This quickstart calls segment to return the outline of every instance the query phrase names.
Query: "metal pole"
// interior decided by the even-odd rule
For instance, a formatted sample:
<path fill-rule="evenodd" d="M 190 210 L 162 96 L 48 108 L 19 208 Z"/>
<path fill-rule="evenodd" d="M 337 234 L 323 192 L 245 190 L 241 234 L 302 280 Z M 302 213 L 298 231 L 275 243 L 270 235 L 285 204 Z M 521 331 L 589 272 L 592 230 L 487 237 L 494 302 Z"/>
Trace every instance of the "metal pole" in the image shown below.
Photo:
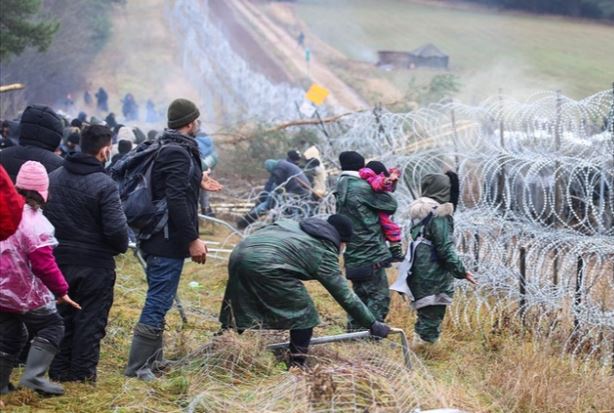
<path fill-rule="evenodd" d="M 373 337 L 369 331 L 360 331 L 358 332 L 348 333 L 330 336 L 325 336 L 312 338 L 309 345 L 331 344 L 329 343 L 352 341 L 366 339 Z M 391 328 L 390 334 L 399 334 L 401 343 L 405 364 L 408 369 L 412 369 L 409 346 L 406 334 L 405 334 L 404 330 L 397 328 Z M 291 344 L 288 342 L 281 343 L 276 343 L 267 346 L 267 349 L 272 350 L 286 349 Z"/>
<path fill-rule="evenodd" d="M 452 109 L 451 112 L 451 120 L 453 131 L 453 137 L 455 152 L 455 162 L 456 166 L 455 170 L 457 174 L 459 170 L 459 163 L 460 163 L 458 155 L 458 137 L 456 124 L 455 113 L 454 109 Z"/>
<path fill-rule="evenodd" d="M 557 214 L 560 210 L 562 216 L 562 204 L 560 171 L 560 163 L 557 156 L 555 163 L 554 178 L 554 203 L 552 215 L 552 221 L 555 228 L 559 227 L 559 223 L 557 219 Z M 561 123 L 561 110 L 562 104 L 561 91 L 557 89 L 555 128 L 554 132 L 555 138 L 555 146 L 557 153 L 560 152 L 561 146 L 561 137 L 560 133 Z M 559 277 L 558 274 L 558 254 L 555 250 L 556 255 L 553 261 L 553 284 L 557 286 Z"/>
<path fill-rule="evenodd" d="M 582 304 L 582 289 L 584 270 L 584 261 L 582 257 L 578 257 L 577 265 L 576 284 L 574 298 L 574 308 L 576 311 L 574 311 L 574 326 L 577 331 L 580 324 L 578 319 L 576 315 L 577 307 Z"/>
<path fill-rule="evenodd" d="M 495 202 L 499 204 L 504 210 L 504 215 L 507 210 L 508 205 L 504 205 L 505 195 L 504 197 L 505 189 L 505 165 L 502 161 L 499 166 L 498 183 L 498 191 L 495 198 Z M 499 89 L 499 101 L 501 114 L 500 115 L 499 133 L 500 145 L 502 151 L 505 150 L 504 132 L 505 128 L 504 123 L 503 99 L 502 94 L 502 89 Z"/>
<path fill-rule="evenodd" d="M 519 313 L 522 321 L 524 324 L 524 319 L 526 308 L 526 251 L 525 247 L 520 247 L 520 252 L 519 265 L 520 269 L 519 286 L 520 301 L 519 302 Z"/>
<path fill-rule="evenodd" d="M 479 232 L 474 233 L 474 257 L 475 261 L 474 266 L 474 271 L 477 273 L 479 270 L 480 250 L 480 239 Z"/>

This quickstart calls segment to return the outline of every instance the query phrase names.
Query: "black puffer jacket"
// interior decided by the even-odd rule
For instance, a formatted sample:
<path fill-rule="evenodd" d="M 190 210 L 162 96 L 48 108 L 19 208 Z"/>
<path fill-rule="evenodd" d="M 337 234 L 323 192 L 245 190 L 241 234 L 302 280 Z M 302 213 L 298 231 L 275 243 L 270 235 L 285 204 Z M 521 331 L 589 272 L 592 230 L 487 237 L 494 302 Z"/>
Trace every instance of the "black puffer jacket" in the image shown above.
<path fill-rule="evenodd" d="M 169 212 L 168 230 L 153 235 L 150 239 L 142 241 L 140 247 L 147 254 L 171 258 L 185 258 L 189 256 L 189 243 L 199 237 L 198 216 L 198 198 L 202 173 L 199 150 L 195 139 L 184 136 L 173 130 L 166 130 L 161 139 L 163 146 L 155 162 L 152 173 L 152 189 L 154 200 L 166 198 Z"/>
<path fill-rule="evenodd" d="M 44 166 L 48 174 L 59 168 L 63 163 L 63 158 L 48 150 L 35 146 L 13 146 L 11 147 L 0 151 L 0 163 L 6 170 L 13 182 L 15 183 L 19 170 L 24 163 L 30 160 L 39 162 Z"/>
<path fill-rule="evenodd" d="M 23 114 L 19 125 L 20 133 L 19 145 L 0 151 L 0 164 L 4 166 L 10 177 L 15 182 L 17 174 L 23 163 L 29 160 L 40 162 L 46 169 L 48 173 L 53 171 L 62 165 L 63 159 L 53 153 L 60 144 L 63 134 L 63 125 L 59 116 L 48 107 L 37 105 L 31 105 L 26 108 Z"/>
<path fill-rule="evenodd" d="M 125 252 L 128 247 L 128 229 L 115 182 L 106 174 L 100 162 L 93 156 L 81 153 L 71 153 L 66 157 L 64 166 L 50 174 L 49 200 L 44 210 L 46 216 L 54 226 L 59 244 L 54 253 L 59 264 L 68 264 L 111 269 L 115 268 L 114 256 Z"/>

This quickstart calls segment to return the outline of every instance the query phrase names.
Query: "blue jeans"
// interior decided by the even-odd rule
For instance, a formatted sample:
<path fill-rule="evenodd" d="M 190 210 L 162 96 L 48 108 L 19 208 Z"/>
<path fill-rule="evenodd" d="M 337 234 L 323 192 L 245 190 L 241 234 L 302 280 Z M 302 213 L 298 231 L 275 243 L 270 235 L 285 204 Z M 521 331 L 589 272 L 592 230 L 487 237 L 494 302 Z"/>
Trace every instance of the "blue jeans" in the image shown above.
<path fill-rule="evenodd" d="M 177 290 L 184 263 L 184 259 L 177 259 L 150 255 L 146 257 L 147 265 L 147 275 L 148 289 L 145 304 L 141 314 L 139 322 L 155 328 L 163 329 L 165 316 L 172 306 Z"/>

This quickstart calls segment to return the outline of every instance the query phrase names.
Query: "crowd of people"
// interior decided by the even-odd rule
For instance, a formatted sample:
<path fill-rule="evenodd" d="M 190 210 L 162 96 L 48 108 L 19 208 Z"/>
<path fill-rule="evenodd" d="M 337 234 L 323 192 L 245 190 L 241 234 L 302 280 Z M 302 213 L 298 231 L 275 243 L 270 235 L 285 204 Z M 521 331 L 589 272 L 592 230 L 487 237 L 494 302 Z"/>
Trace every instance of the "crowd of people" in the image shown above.
<path fill-rule="evenodd" d="M 18 385 L 51 395 L 63 394 L 62 382 L 96 382 L 101 340 L 105 334 L 116 278 L 114 257 L 127 251 L 132 238 L 146 261 L 148 289 L 141 313 L 135 325 L 124 375 L 150 381 L 164 372 L 163 337 L 166 316 L 175 298 L 186 257 L 198 264 L 206 264 L 208 249 L 199 232 L 199 213 L 212 215 L 207 193 L 223 189 L 209 174 L 219 161 L 211 137 L 200 130 L 200 109 L 190 100 L 176 99 L 168 106 L 165 130 L 147 133 L 117 123 L 111 113 L 103 122 L 81 115 L 69 122 L 47 106 L 28 105 L 17 122 L 2 124 L 2 146 L 0 150 L 0 251 L 2 255 L 0 290 L 0 394 L 13 390 L 10 377 L 25 348 L 24 370 Z M 327 173 L 316 146 L 303 151 L 291 150 L 284 159 L 268 159 L 263 165 L 270 176 L 256 205 L 237 225 L 244 229 L 272 207 L 280 193 L 299 198 L 307 209 L 298 221 L 292 213 L 251 233 L 234 248 L 228 263 L 228 280 L 219 317 L 221 331 L 259 328 L 290 330 L 290 365 L 304 365 L 314 327 L 320 323 L 317 311 L 302 281 L 318 280 L 348 314 L 347 330 L 368 329 L 374 337 L 385 338 L 391 329 L 385 323 L 390 307 L 390 292 L 386 270 L 393 262 L 412 260 L 403 278 L 418 314 L 415 338 L 423 344 L 437 342 L 447 305 L 452 301 L 454 277 L 476 283 L 459 258 L 453 244 L 453 214 L 458 198 L 458 180 L 454 172 L 427 175 L 422 179 L 421 196 L 409 206 L 413 223 L 410 246 L 411 254 L 403 254 L 401 228 L 392 219 L 398 205 L 393 195 L 401 173 L 377 161 L 368 162 L 358 153 L 350 150 L 339 155 L 341 173 L 333 190 L 337 212 L 325 219 L 312 216 L 318 203 L 327 193 Z M 95 94 L 100 108 L 108 111 L 106 93 L 102 88 Z M 339 255 L 343 255 L 344 270 L 339 265 Z"/>

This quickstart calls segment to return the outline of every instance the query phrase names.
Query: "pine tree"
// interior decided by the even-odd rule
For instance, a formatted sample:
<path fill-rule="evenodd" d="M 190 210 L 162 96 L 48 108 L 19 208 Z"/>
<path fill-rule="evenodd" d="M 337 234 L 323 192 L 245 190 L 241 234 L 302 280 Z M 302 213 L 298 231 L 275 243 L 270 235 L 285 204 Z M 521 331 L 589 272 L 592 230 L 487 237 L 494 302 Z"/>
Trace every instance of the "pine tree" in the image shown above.
<path fill-rule="evenodd" d="M 14 55 L 19 55 L 28 47 L 35 47 L 41 52 L 46 50 L 50 45 L 54 35 L 59 27 L 59 23 L 55 21 L 42 21 L 37 18 L 41 7 L 41 0 L 0 0 L 0 60 L 5 60 Z"/>

